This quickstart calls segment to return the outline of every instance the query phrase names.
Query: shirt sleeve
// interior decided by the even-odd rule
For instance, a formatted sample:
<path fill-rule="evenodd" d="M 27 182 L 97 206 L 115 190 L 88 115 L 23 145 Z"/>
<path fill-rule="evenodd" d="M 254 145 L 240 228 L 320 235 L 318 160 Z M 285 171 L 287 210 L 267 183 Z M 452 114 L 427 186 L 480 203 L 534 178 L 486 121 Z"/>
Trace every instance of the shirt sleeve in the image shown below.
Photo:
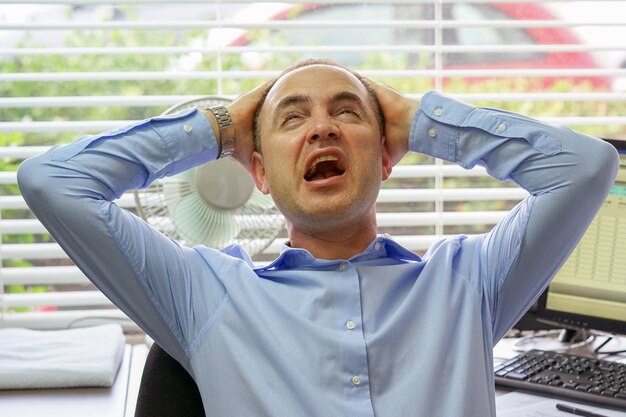
<path fill-rule="evenodd" d="M 485 167 L 489 174 L 501 181 L 512 180 L 529 192 L 530 196 L 517 206 L 490 232 L 477 238 L 473 256 L 479 265 L 475 270 L 479 277 L 475 277 L 485 298 L 492 327 L 494 343 L 508 331 L 543 291 L 579 241 L 605 199 L 616 176 L 619 163 L 617 153 L 613 146 L 603 141 L 563 127 L 557 127 L 517 114 L 499 110 L 475 107 L 430 91 L 424 95 L 412 124 L 409 147 L 413 151 L 424 153 L 459 165 L 468 169 L 477 165 Z"/>
<path fill-rule="evenodd" d="M 216 158 L 217 146 L 211 126 L 201 111 L 189 109 L 176 114 L 149 119 L 116 131 L 83 137 L 67 145 L 54 147 L 45 153 L 24 161 L 18 171 L 18 182 L 22 195 L 33 212 L 74 262 L 96 286 L 172 355 L 184 364 L 201 320 L 211 315 L 225 298 L 225 292 L 218 279 L 222 261 L 217 250 L 214 264 L 207 265 L 205 259 L 194 249 L 181 246 L 151 228 L 139 218 L 112 202 L 128 190 L 145 187 L 156 179 L 183 171 Z M 197 284 L 200 269 L 204 278 L 213 275 L 217 278 Z M 187 313 L 192 303 L 195 315 Z"/>

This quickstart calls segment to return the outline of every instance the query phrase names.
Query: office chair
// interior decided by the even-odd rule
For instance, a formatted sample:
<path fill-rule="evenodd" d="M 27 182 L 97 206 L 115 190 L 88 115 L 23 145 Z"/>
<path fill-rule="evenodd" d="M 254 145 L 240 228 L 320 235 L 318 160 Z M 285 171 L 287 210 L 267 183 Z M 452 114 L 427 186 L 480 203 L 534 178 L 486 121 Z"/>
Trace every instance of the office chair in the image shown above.
<path fill-rule="evenodd" d="M 135 413 L 135 417 L 206 417 L 199 391 L 195 382 L 188 372 L 184 369 L 182 365 L 155 343 L 150 348 L 146 361 L 139 390 Z"/>

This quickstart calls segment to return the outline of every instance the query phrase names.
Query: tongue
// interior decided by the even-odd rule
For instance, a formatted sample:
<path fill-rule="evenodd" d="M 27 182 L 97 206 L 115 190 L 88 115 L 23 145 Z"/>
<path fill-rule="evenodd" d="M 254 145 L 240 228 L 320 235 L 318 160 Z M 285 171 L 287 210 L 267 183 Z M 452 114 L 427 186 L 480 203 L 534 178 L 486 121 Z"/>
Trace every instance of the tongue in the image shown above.
<path fill-rule="evenodd" d="M 311 179 L 311 181 L 319 180 L 329 178 L 333 176 L 341 175 L 337 172 L 329 171 L 328 172 L 322 173 L 316 173 Z"/>
<path fill-rule="evenodd" d="M 314 172 L 310 176 L 309 180 L 312 181 L 324 179 L 329 178 L 333 176 L 341 175 L 343 173 L 336 165 L 333 161 L 325 161 L 327 162 L 322 162 L 317 165 Z"/>

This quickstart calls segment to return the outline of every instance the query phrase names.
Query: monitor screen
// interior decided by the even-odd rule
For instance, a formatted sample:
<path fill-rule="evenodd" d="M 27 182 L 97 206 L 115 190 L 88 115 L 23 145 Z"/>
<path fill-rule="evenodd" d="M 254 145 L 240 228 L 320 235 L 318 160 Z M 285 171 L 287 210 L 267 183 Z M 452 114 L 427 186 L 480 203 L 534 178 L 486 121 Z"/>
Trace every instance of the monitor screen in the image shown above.
<path fill-rule="evenodd" d="M 573 252 L 539 300 L 536 313 L 537 319 L 566 328 L 577 329 L 586 328 L 626 335 L 626 141 L 607 141 L 615 146 L 620 154 L 620 166 L 617 178 L 607 198 L 585 234 Z"/>

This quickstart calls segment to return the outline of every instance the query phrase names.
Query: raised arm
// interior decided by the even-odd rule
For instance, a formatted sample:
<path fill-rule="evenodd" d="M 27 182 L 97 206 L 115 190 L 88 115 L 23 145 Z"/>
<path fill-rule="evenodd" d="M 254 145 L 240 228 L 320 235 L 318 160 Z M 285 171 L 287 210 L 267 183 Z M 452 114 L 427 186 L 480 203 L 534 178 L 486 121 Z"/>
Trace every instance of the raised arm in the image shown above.
<path fill-rule="evenodd" d="M 83 137 L 68 145 L 55 147 L 43 154 L 26 160 L 18 170 L 18 184 L 28 205 L 55 239 L 90 280 L 116 304 L 183 364 L 200 324 L 192 320 L 207 318 L 220 306 L 225 296 L 219 275 L 220 265 L 233 259 L 215 251 L 210 268 L 215 277 L 205 286 L 206 293 L 191 288 L 198 277 L 192 273 L 200 269 L 206 270 L 206 259 L 194 249 L 183 247 L 157 232 L 132 214 L 119 208 L 113 201 L 130 189 L 146 187 L 157 178 L 169 176 L 213 160 L 218 156 L 219 146 L 217 124 L 212 114 L 193 108 L 172 115 L 152 118 L 116 131 Z M 247 117 L 255 108 L 255 95 L 249 92 L 229 105 L 236 127 L 236 155 L 243 164 L 250 159 L 252 137 Z M 176 315 L 190 303 L 197 305 L 196 316 Z"/>
<path fill-rule="evenodd" d="M 377 92 L 387 121 L 387 143 L 397 160 L 408 150 L 428 154 L 457 164 L 468 169 L 477 165 L 484 166 L 490 175 L 502 181 L 512 180 L 529 192 L 530 196 L 513 210 L 490 233 L 465 240 L 462 263 L 464 272 L 483 295 L 488 307 L 487 315 L 496 341 L 505 334 L 545 288 L 581 238 L 609 191 L 617 172 L 619 162 L 615 149 L 607 143 L 563 127 L 552 126 L 521 115 L 492 109 L 478 108 L 432 92 L 424 95 L 420 104 L 393 90 L 376 85 Z"/>

